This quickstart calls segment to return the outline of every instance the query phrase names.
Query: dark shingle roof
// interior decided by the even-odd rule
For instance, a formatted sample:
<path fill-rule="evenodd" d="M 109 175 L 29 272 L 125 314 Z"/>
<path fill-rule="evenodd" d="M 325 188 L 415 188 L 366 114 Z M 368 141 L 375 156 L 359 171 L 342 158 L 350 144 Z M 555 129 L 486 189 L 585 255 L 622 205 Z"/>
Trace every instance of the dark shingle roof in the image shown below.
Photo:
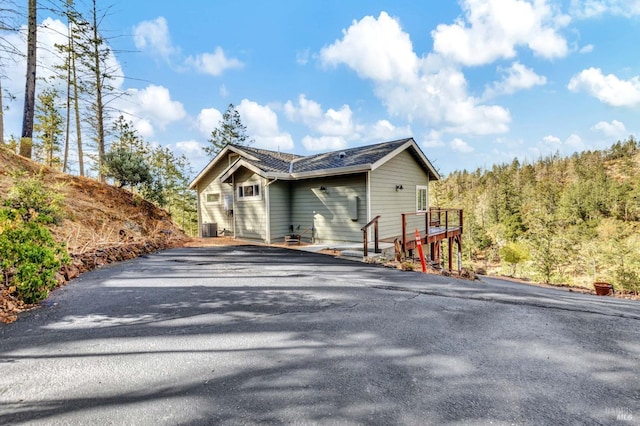
<path fill-rule="evenodd" d="M 438 173 L 417 146 L 411 137 L 398 140 L 308 156 L 300 156 L 295 154 L 285 153 L 230 144 L 228 148 L 242 156 L 242 161 L 248 163 L 267 174 L 277 175 L 285 179 L 296 179 L 314 176 L 330 176 L 336 173 L 348 173 L 369 170 L 379 161 L 409 142 L 413 143 L 412 153 L 416 159 L 435 179 L 439 179 Z M 195 188 L 199 180 L 208 173 L 221 157 L 216 157 L 207 165 L 189 185 L 191 189 Z M 225 173 L 232 171 L 233 164 Z"/>
<path fill-rule="evenodd" d="M 244 160 L 267 172 L 277 172 L 288 173 L 289 171 L 291 162 L 302 157 L 298 155 L 267 150 L 243 146 L 232 145 L 233 147 L 250 155 L 258 159 L 258 161 L 254 161 L 248 158 L 244 157 Z"/>
<path fill-rule="evenodd" d="M 232 145 L 237 149 L 257 158 L 260 161 L 254 161 L 245 157 L 244 160 L 267 172 L 299 173 L 310 172 L 346 167 L 353 167 L 371 165 L 412 139 L 408 138 L 394 141 L 336 151 L 308 156 L 302 156 L 242 146 Z"/>
<path fill-rule="evenodd" d="M 353 148 L 304 157 L 294 160 L 293 173 L 309 172 L 337 168 L 372 164 L 379 160 L 410 140 L 409 138 L 400 140 Z"/>

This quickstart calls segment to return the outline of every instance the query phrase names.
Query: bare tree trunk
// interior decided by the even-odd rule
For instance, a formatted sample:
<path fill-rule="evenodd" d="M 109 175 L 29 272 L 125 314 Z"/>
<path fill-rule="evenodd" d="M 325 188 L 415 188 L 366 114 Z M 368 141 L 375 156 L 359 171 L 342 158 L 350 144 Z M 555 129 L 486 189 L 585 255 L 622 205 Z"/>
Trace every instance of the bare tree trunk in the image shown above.
<path fill-rule="evenodd" d="M 27 63 L 24 104 L 22 130 L 20 145 L 20 155 L 27 158 L 32 158 L 32 143 L 35 107 L 36 66 L 36 47 L 37 29 L 36 0 L 28 0 L 28 28 L 27 51 Z"/>
<path fill-rule="evenodd" d="M 73 75 L 74 105 L 74 110 L 76 125 L 77 151 L 78 155 L 79 169 L 79 175 L 84 177 L 84 171 L 83 150 L 81 132 L 81 118 L 79 108 L 79 94 L 77 77 L 75 57 L 75 53 L 71 59 L 71 67 Z M 71 43 L 73 46 L 73 39 Z"/>
<path fill-rule="evenodd" d="M 97 127 L 96 131 L 97 135 L 98 161 L 98 177 L 99 181 L 104 182 L 104 177 L 102 173 L 103 158 L 105 153 L 105 139 L 103 118 L 104 112 L 104 107 L 102 97 L 102 88 L 103 86 L 100 59 L 101 55 L 100 46 L 100 40 L 98 32 L 97 11 L 96 4 L 97 0 L 93 0 L 93 38 L 92 42 L 94 51 L 93 50 L 95 64 L 96 94 L 96 120 Z"/>
<path fill-rule="evenodd" d="M 3 97 L 1 81 L 1 77 L 0 79 L 0 145 L 4 145 L 4 116 Z"/>
<path fill-rule="evenodd" d="M 68 17 L 68 53 L 66 61 L 67 70 L 66 105 L 66 113 L 65 136 L 63 167 L 62 171 L 66 174 L 68 166 L 69 143 L 70 137 L 71 95 L 71 60 L 72 52 L 71 48 L 72 42 L 71 23 Z"/>

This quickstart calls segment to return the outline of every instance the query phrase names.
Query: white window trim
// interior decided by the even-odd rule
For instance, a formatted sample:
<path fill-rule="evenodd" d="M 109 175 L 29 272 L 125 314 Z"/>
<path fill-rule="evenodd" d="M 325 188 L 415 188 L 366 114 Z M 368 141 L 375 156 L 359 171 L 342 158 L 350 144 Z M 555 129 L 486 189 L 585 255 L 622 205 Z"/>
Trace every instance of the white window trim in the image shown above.
<path fill-rule="evenodd" d="M 209 205 L 211 205 L 220 204 L 221 200 L 221 194 L 218 192 L 208 192 L 206 193 L 205 194 L 205 203 Z M 218 200 L 216 201 L 208 201 L 208 195 L 211 195 L 218 195 Z"/>
<path fill-rule="evenodd" d="M 244 201 L 261 200 L 263 191 L 261 183 L 244 182 L 246 183 L 238 184 L 236 189 L 237 199 L 239 201 Z M 258 189 L 258 195 L 248 196 L 240 195 L 240 189 L 249 186 L 254 187 Z"/>
<path fill-rule="evenodd" d="M 424 185 L 416 185 L 416 212 L 424 212 L 428 211 L 429 207 L 428 206 L 428 186 Z M 427 204 L 423 209 L 420 209 L 420 197 L 419 195 L 421 190 L 425 190 L 425 196 L 426 194 L 425 201 Z"/>

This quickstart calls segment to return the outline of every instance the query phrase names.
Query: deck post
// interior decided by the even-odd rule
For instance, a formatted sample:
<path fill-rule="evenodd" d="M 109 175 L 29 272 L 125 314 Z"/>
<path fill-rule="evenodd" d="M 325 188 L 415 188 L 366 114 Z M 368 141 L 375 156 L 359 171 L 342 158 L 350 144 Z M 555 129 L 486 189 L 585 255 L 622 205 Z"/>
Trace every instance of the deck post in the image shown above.
<path fill-rule="evenodd" d="M 379 253 L 381 252 L 379 248 L 379 240 L 378 235 L 379 237 L 379 231 L 378 222 L 377 219 L 374 223 L 374 253 Z"/>
<path fill-rule="evenodd" d="M 406 235 L 406 215 L 407 214 L 403 213 L 401 214 L 402 220 L 402 249 L 403 255 L 407 256 L 406 255 L 406 248 L 407 244 Z"/>
<path fill-rule="evenodd" d="M 363 231 L 363 251 L 364 257 L 367 257 L 368 255 L 368 232 L 366 226 Z"/>
<path fill-rule="evenodd" d="M 428 240 L 429 230 L 429 211 L 425 212 L 425 233 Z"/>
<path fill-rule="evenodd" d="M 453 272 L 453 261 L 452 257 L 453 251 L 453 237 L 450 237 L 447 239 L 448 243 L 448 266 L 449 272 Z"/>
<path fill-rule="evenodd" d="M 446 210 L 445 213 L 445 238 L 448 238 L 449 234 L 448 219 L 448 210 Z"/>

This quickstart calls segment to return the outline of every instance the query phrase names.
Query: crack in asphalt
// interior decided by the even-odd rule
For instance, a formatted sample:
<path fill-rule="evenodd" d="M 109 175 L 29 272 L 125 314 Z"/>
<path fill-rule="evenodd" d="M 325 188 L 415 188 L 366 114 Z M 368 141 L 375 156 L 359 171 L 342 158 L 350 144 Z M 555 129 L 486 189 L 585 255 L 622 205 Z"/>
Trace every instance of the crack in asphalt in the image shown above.
<path fill-rule="evenodd" d="M 576 308 L 559 306 L 555 306 L 551 304 L 538 303 L 530 301 L 525 301 L 497 299 L 481 296 L 459 295 L 449 294 L 430 291 L 411 289 L 399 287 L 378 285 L 374 285 L 373 288 L 384 290 L 407 292 L 415 292 L 422 294 L 459 299 L 498 303 L 503 304 L 521 306 L 527 306 L 571 312 L 587 313 L 609 317 L 613 317 L 636 320 L 640 320 L 639 316 L 622 313 L 606 313 L 593 310 Z M 418 296 L 416 296 L 406 300 L 410 300 Z"/>

